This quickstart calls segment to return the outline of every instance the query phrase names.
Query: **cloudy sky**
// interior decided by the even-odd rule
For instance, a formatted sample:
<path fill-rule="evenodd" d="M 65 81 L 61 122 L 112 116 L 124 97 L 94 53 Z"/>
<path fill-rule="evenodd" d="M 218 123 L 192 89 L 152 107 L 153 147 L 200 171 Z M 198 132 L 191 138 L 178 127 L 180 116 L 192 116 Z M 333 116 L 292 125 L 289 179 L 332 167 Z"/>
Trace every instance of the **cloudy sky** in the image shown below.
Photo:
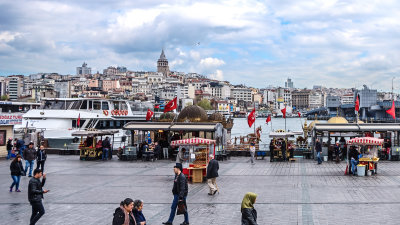
<path fill-rule="evenodd" d="M 236 1 L 142 0 L 113 1 L 99 0 L 20 1 L 0 0 L 0 75 L 19 74 L 27 75 L 40 72 L 57 72 L 63 74 L 75 74 L 75 68 L 85 61 L 95 71 L 101 71 L 108 66 L 125 66 L 130 70 L 156 71 L 157 60 L 163 47 L 169 61 L 171 70 L 185 72 L 196 72 L 218 79 L 228 80 L 234 84 L 245 84 L 261 88 L 270 85 L 284 85 L 285 78 L 292 77 L 296 87 L 311 87 L 316 84 L 332 87 L 361 87 L 363 83 L 379 90 L 390 90 L 392 77 L 398 77 L 395 81 L 395 91 L 400 92 L 400 2 L 393 0 L 363 0 L 351 1 L 317 0 L 298 1 L 288 0 L 264 1 Z"/>

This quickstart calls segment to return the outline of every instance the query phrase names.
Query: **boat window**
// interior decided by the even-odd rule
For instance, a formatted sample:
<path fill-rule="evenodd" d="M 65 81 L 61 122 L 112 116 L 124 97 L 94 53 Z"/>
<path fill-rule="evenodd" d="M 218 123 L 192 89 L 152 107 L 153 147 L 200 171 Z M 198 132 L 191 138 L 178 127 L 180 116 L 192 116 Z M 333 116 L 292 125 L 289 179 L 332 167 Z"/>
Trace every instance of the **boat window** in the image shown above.
<path fill-rule="evenodd" d="M 80 100 L 76 101 L 75 100 L 72 104 L 71 109 L 79 109 L 81 104 L 82 104 L 82 101 Z"/>
<path fill-rule="evenodd" d="M 72 127 L 75 128 L 77 127 L 77 120 L 72 120 Z M 81 128 L 85 122 L 86 121 L 81 119 L 80 122 L 80 126 L 79 127 Z"/>
<path fill-rule="evenodd" d="M 94 101 L 93 104 L 93 110 L 101 110 L 101 102 L 99 101 Z"/>
<path fill-rule="evenodd" d="M 117 120 L 116 122 L 115 120 L 115 126 L 118 128 L 122 127 L 121 126 L 121 121 Z"/>
<path fill-rule="evenodd" d="M 119 103 L 120 102 L 114 102 L 114 110 L 120 110 Z"/>
<path fill-rule="evenodd" d="M 126 103 L 124 102 L 120 102 L 120 107 L 121 105 L 120 109 L 123 110 L 128 110 L 128 107 Z"/>
<path fill-rule="evenodd" d="M 82 105 L 81 103 L 80 109 L 85 109 L 86 111 L 87 107 L 87 100 L 83 100 Z"/>
<path fill-rule="evenodd" d="M 89 108 L 87 109 L 92 110 L 93 108 L 93 101 L 88 101 L 89 105 Z"/>
<path fill-rule="evenodd" d="M 102 110 L 109 110 L 109 106 L 108 102 L 104 101 L 103 103 L 102 101 Z"/>
<path fill-rule="evenodd" d="M 109 126 L 110 128 L 114 127 L 114 121 L 109 121 Z"/>

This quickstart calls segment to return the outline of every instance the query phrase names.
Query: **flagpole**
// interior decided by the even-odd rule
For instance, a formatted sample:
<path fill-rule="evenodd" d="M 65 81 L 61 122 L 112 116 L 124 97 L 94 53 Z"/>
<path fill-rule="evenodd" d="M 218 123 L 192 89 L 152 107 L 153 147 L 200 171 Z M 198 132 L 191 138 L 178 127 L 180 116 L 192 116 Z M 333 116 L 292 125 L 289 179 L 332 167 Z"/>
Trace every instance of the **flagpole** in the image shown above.
<path fill-rule="evenodd" d="M 285 111 L 284 115 L 285 119 L 285 133 L 286 131 L 286 103 L 285 106 Z"/>

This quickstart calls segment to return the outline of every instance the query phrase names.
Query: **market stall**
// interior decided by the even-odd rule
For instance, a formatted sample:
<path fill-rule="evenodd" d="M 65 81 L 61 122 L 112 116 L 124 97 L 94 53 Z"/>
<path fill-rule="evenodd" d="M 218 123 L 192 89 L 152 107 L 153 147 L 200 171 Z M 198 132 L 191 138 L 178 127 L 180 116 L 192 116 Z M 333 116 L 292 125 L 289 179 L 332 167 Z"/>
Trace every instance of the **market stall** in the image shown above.
<path fill-rule="evenodd" d="M 358 159 L 359 163 L 357 166 L 357 170 L 360 168 L 364 169 L 362 170 L 367 174 L 371 173 L 372 174 L 376 174 L 377 172 L 377 165 L 379 161 L 378 154 L 378 149 L 382 147 L 383 141 L 385 140 L 372 137 L 357 137 L 359 138 L 354 138 L 347 141 L 347 144 L 351 146 L 358 146 L 359 150 L 359 153 L 363 154 L 362 155 L 362 157 Z M 349 161 L 348 160 L 347 168 L 350 169 Z M 363 177 L 365 174 L 361 173 L 357 173 Z M 348 150 L 347 157 L 349 159 L 349 152 Z"/>
<path fill-rule="evenodd" d="M 179 146 L 178 154 L 183 154 L 183 162 L 182 160 L 183 172 L 189 179 L 191 178 L 193 183 L 199 182 L 203 182 L 203 179 L 206 174 L 206 169 L 208 165 L 209 160 L 209 155 L 211 154 L 215 156 L 215 146 L 216 142 L 215 140 L 200 138 L 191 138 L 187 139 L 172 141 L 171 144 L 173 146 Z"/>
<path fill-rule="evenodd" d="M 79 143 L 80 156 L 80 160 L 94 160 L 101 159 L 102 155 L 102 150 L 101 141 L 103 140 L 103 136 L 112 136 L 112 141 L 114 138 L 114 134 L 119 132 L 117 131 L 119 130 L 93 130 L 87 131 L 77 131 L 73 133 L 72 132 L 72 136 L 77 136 L 81 137 L 80 144 Z M 112 153 L 111 154 L 110 152 L 109 157 L 111 157 Z"/>
<path fill-rule="evenodd" d="M 294 158 L 295 140 L 294 141 L 295 136 L 300 134 L 294 132 L 290 132 L 278 131 L 276 132 L 270 132 L 269 136 L 272 140 L 272 145 L 270 155 L 270 160 L 271 162 L 276 161 L 282 161 L 284 158 L 282 146 L 286 148 L 285 149 L 286 159 L 290 159 Z M 292 140 L 289 139 L 292 138 Z"/>

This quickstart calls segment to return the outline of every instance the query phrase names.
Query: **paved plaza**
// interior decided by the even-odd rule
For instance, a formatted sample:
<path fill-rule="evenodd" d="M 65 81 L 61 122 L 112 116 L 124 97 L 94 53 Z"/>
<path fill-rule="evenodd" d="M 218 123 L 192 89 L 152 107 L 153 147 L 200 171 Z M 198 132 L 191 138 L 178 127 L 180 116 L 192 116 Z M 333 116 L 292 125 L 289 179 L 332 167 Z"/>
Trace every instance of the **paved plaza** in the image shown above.
<path fill-rule="evenodd" d="M 299 160 L 293 163 L 285 162 L 277 162 L 271 163 L 267 160 L 257 160 L 256 165 L 252 166 L 247 157 L 234 157 L 227 161 L 220 162 L 220 176 L 217 181 L 221 193 L 214 196 L 207 196 L 208 188 L 207 184 L 189 184 L 188 204 L 190 223 L 194 225 L 217 224 L 223 225 L 240 224 L 240 207 L 242 198 L 247 191 L 256 192 L 258 196 L 255 206 L 258 212 L 258 224 L 400 224 L 400 162 L 380 162 L 377 176 L 365 177 L 344 176 L 345 164 L 325 163 L 318 165 L 312 160 Z M 127 197 L 144 200 L 144 213 L 149 224 L 160 224 L 168 218 L 172 199 L 173 169 L 174 162 L 165 160 L 154 162 L 121 162 L 115 158 L 109 162 L 93 161 L 80 161 L 78 156 L 69 156 L 49 155 L 46 165 L 47 179 L 45 188 L 52 190 L 45 196 L 44 202 L 46 213 L 37 224 L 111 224 L 114 209 L 119 206 L 119 202 Z M 28 177 L 22 177 L 21 186 L 22 193 L 8 192 L 11 181 L 9 169 L 10 161 L 0 160 L 0 224 L 29 224 L 31 209 L 27 199 L 27 191 Z M 176 216 L 174 225 L 183 222 L 183 216 Z"/>

